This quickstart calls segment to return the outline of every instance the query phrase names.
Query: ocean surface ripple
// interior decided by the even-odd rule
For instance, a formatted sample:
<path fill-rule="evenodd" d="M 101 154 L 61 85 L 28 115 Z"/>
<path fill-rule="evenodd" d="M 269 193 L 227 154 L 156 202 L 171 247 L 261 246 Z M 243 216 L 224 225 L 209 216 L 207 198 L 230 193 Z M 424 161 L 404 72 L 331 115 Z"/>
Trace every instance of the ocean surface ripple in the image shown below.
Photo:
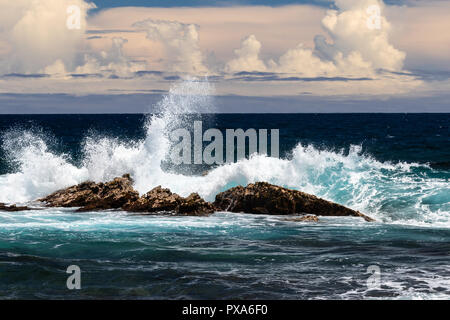
<path fill-rule="evenodd" d="M 76 213 L 71 209 L 49 209 L 14 213 L 0 212 L 0 298 L 45 298 L 228 299 L 353 299 L 366 298 L 427 299 L 450 298 L 450 164 L 449 114 L 375 115 L 371 114 L 323 115 L 306 114 L 290 115 L 214 115 L 212 89 L 209 83 L 190 81 L 175 85 L 158 106 L 160 113 L 149 115 L 57 115 L 0 116 L 1 149 L 0 154 L 0 203 L 27 203 L 52 192 L 87 180 L 105 181 L 129 172 L 141 194 L 160 184 L 183 196 L 195 191 L 210 202 L 217 193 L 234 186 L 263 181 L 308 192 L 363 212 L 376 219 L 377 223 L 367 223 L 354 218 L 322 218 L 318 224 L 288 222 L 276 216 L 217 213 L 210 217 L 135 216 L 118 211 Z M 279 128 L 281 159 L 257 155 L 236 163 L 199 168 L 170 166 L 166 160 L 171 145 L 166 133 L 177 126 L 188 127 L 194 118 L 204 120 L 204 127 L 229 128 Z M 82 290 L 68 291 L 65 285 L 67 266 L 79 265 L 82 271 Z M 379 266 L 381 273 L 381 286 L 376 289 L 368 287 L 368 266 Z"/>

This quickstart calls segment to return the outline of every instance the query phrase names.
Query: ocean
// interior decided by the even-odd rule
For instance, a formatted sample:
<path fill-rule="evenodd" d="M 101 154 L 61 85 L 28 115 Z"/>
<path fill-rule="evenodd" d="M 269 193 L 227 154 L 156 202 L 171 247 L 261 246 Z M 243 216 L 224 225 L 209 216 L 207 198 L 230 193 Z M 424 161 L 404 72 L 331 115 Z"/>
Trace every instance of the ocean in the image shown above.
<path fill-rule="evenodd" d="M 161 114 L 0 115 L 0 202 L 26 204 L 59 189 L 87 180 L 106 181 L 126 173 L 132 174 L 135 187 L 141 194 L 160 184 L 183 196 L 195 191 L 211 202 L 216 194 L 234 186 L 263 181 L 311 193 L 360 211 L 376 219 L 372 224 L 358 218 L 321 217 L 318 223 L 290 222 L 279 216 L 218 212 L 209 217 L 143 216 L 113 210 L 98 212 L 77 213 L 71 208 L 55 208 L 18 212 L 0 212 L 0 298 L 9 299 L 365 299 L 450 299 L 450 114 L 227 114 L 201 113 L 185 116 L 171 110 L 182 99 L 189 110 L 200 101 L 187 97 L 171 99 L 162 102 Z M 279 129 L 280 158 L 254 156 L 231 164 L 170 166 L 166 158 L 170 145 L 165 134 L 168 128 L 186 124 L 194 118 L 202 120 L 205 127 L 222 129 Z M 69 265 L 78 265 L 81 271 L 81 290 L 69 290 L 66 285 Z"/>

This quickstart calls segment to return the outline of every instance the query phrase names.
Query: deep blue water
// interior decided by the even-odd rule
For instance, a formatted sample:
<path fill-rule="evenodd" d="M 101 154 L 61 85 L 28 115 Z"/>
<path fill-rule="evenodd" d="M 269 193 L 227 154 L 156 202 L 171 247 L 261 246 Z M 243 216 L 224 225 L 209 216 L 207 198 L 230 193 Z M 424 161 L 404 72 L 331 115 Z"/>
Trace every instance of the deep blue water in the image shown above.
<path fill-rule="evenodd" d="M 350 145 L 361 145 L 363 152 L 371 155 L 381 161 L 429 163 L 434 168 L 450 169 L 450 114 L 446 114 L 226 114 L 204 115 L 204 128 L 232 129 L 239 128 L 245 129 L 254 128 L 280 129 L 280 152 L 282 157 L 287 157 L 298 142 L 310 144 L 320 149 L 335 150 L 348 150 Z M 0 133 L 13 128 L 32 129 L 45 132 L 57 141 L 52 147 L 59 152 L 69 153 L 75 162 L 80 160 L 81 142 L 86 135 L 96 132 L 109 136 L 130 140 L 143 139 L 146 133 L 144 125 L 147 116 L 140 114 L 62 115 L 0 115 Z M 0 150 L 0 174 L 8 173 L 7 164 L 4 160 L 3 150 Z"/>
<path fill-rule="evenodd" d="M 0 298 L 33 298 L 230 299 L 298 299 L 423 298 L 450 298 L 450 114 L 221 114 L 203 116 L 204 128 L 212 127 L 221 129 L 280 128 L 280 148 L 282 160 L 258 158 L 230 166 L 212 168 L 206 177 L 198 176 L 206 167 L 175 168 L 169 175 L 152 156 L 162 150 L 156 125 L 145 126 L 148 118 L 143 115 L 0 115 L 2 146 L 0 153 L 0 202 L 26 203 L 57 189 L 88 179 L 105 180 L 129 171 L 135 179 L 137 189 L 142 192 L 160 184 L 184 195 L 195 190 L 210 201 L 217 192 L 232 186 L 262 180 L 313 193 L 362 211 L 377 219 L 376 223 L 367 223 L 356 218 L 322 218 L 319 223 L 297 223 L 285 221 L 283 217 L 220 213 L 207 218 L 154 216 L 133 216 L 116 211 L 77 214 L 71 209 L 50 209 L 17 213 L 0 212 Z M 82 270 L 82 290 L 66 289 L 66 267 L 77 264 Z M 379 266 L 381 274 L 379 287 L 368 287 L 368 266 Z"/>

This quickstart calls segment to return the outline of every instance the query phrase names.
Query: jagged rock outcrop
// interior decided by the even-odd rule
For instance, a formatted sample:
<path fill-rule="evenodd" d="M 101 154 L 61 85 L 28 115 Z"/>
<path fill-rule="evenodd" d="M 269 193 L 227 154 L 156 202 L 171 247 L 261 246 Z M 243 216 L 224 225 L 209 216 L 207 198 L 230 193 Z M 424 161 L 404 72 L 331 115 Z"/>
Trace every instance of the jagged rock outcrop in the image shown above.
<path fill-rule="evenodd" d="M 174 194 L 168 189 L 163 188 L 160 186 L 158 186 L 148 192 L 136 200 L 132 202 L 130 202 L 123 206 L 123 209 L 127 211 L 138 212 L 167 212 L 174 211 L 178 205 L 182 198 L 178 194 Z"/>
<path fill-rule="evenodd" d="M 133 189 L 131 177 L 127 174 L 110 182 L 102 183 L 86 182 L 61 190 L 57 191 L 46 197 L 38 200 L 45 203 L 46 207 L 81 207 L 76 211 L 88 211 L 110 209 L 122 209 L 130 212 L 153 213 L 161 212 L 164 213 L 174 213 L 178 215 L 207 215 L 214 212 L 214 207 L 211 203 L 204 201 L 198 194 L 193 193 L 186 198 L 184 198 L 175 193 L 172 193 L 169 189 L 165 189 L 160 186 L 153 189 L 141 197 L 137 191 Z"/>
<path fill-rule="evenodd" d="M 132 212 L 147 212 L 151 213 L 158 212 L 171 212 L 180 215 L 207 215 L 214 212 L 214 206 L 201 198 L 197 193 L 193 193 L 186 198 L 184 198 L 175 193 L 173 193 L 168 189 L 158 186 L 147 193 L 135 201 L 127 204 L 123 207 L 124 210 Z"/>
<path fill-rule="evenodd" d="M 20 211 L 33 210 L 33 209 L 26 206 L 20 206 L 12 205 L 8 206 L 3 203 L 0 203 L 0 211 L 4 211 L 15 212 Z"/>
<path fill-rule="evenodd" d="M 177 213 L 181 215 L 201 215 L 210 214 L 215 212 L 215 206 L 211 203 L 207 202 L 203 199 L 196 193 L 191 193 L 187 198 L 183 198 L 183 200 L 180 204 L 177 209 Z"/>
<path fill-rule="evenodd" d="M 286 215 L 301 214 L 310 214 L 305 216 L 291 218 L 291 221 L 317 221 L 317 216 L 354 216 L 361 217 L 368 221 L 374 220 L 359 212 L 306 193 L 277 186 L 262 182 L 250 184 L 246 187 L 239 186 L 232 188 L 217 195 L 214 204 L 205 201 L 195 192 L 185 198 L 165 188 L 158 186 L 140 197 L 138 192 L 133 189 L 131 177 L 127 174 L 110 182 L 102 183 L 86 182 L 56 192 L 39 200 L 49 207 L 80 207 L 77 211 L 87 211 L 107 209 L 122 209 L 129 212 L 150 213 L 170 213 L 178 215 L 188 215 L 201 216 L 208 215 L 216 211 L 225 211 L 261 214 Z M 20 207 L 2 205 L 5 210 L 12 211 L 27 210 Z"/>
<path fill-rule="evenodd" d="M 126 203 L 136 201 L 139 197 L 139 193 L 132 188 L 132 178 L 127 174 L 106 183 L 85 182 L 62 190 L 57 191 L 46 197 L 38 200 L 44 203 L 49 207 L 80 207 L 78 211 L 84 211 L 120 208 L 126 204 Z"/>
<path fill-rule="evenodd" d="M 289 189 L 263 182 L 257 182 L 246 187 L 238 186 L 225 191 L 216 195 L 214 205 L 219 210 L 235 212 L 242 212 L 258 214 L 274 214 L 278 215 L 301 214 L 313 214 L 317 216 L 352 216 L 361 217 L 368 221 L 373 221 L 373 219 L 359 212 L 346 207 L 317 197 L 303 192 Z"/>
<path fill-rule="evenodd" d="M 288 218 L 289 219 L 284 219 L 285 221 L 300 222 L 319 222 L 319 220 L 317 216 L 313 215 L 303 215 L 303 216 Z"/>

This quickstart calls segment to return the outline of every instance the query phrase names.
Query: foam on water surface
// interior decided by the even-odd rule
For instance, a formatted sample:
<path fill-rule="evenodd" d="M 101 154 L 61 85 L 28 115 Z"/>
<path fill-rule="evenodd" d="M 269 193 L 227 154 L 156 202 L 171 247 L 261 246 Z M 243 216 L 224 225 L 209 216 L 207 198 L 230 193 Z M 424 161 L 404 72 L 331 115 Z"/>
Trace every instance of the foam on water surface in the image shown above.
<path fill-rule="evenodd" d="M 258 155 L 237 162 L 216 167 L 203 176 L 186 175 L 164 170 L 161 164 L 167 157 L 170 147 L 168 132 L 173 128 L 184 125 L 189 126 L 192 119 L 190 115 L 214 111 L 212 97 L 213 87 L 206 81 L 192 80 L 181 82 L 174 86 L 158 105 L 159 113 L 148 117 L 146 124 L 146 135 L 144 139 L 133 141 L 122 141 L 118 138 L 90 135 L 84 139 L 82 165 L 76 166 L 68 155 L 57 153 L 51 150 L 52 139 L 38 132 L 13 129 L 3 134 L 3 148 L 16 171 L 0 176 L 0 202 L 11 203 L 22 203 L 34 200 L 57 190 L 88 180 L 99 182 L 110 180 L 125 173 L 130 173 L 134 180 L 134 186 L 142 194 L 159 185 L 166 187 L 185 197 L 195 191 L 210 202 L 217 193 L 234 186 L 260 181 L 265 181 L 278 185 L 304 191 L 364 212 L 383 222 L 429 226 L 450 227 L 450 186 L 447 177 L 436 177 L 435 170 L 427 166 L 413 163 L 397 163 L 381 162 L 362 152 L 359 145 L 351 146 L 348 153 L 324 150 L 299 143 L 292 151 L 290 159 L 281 159 Z"/>

